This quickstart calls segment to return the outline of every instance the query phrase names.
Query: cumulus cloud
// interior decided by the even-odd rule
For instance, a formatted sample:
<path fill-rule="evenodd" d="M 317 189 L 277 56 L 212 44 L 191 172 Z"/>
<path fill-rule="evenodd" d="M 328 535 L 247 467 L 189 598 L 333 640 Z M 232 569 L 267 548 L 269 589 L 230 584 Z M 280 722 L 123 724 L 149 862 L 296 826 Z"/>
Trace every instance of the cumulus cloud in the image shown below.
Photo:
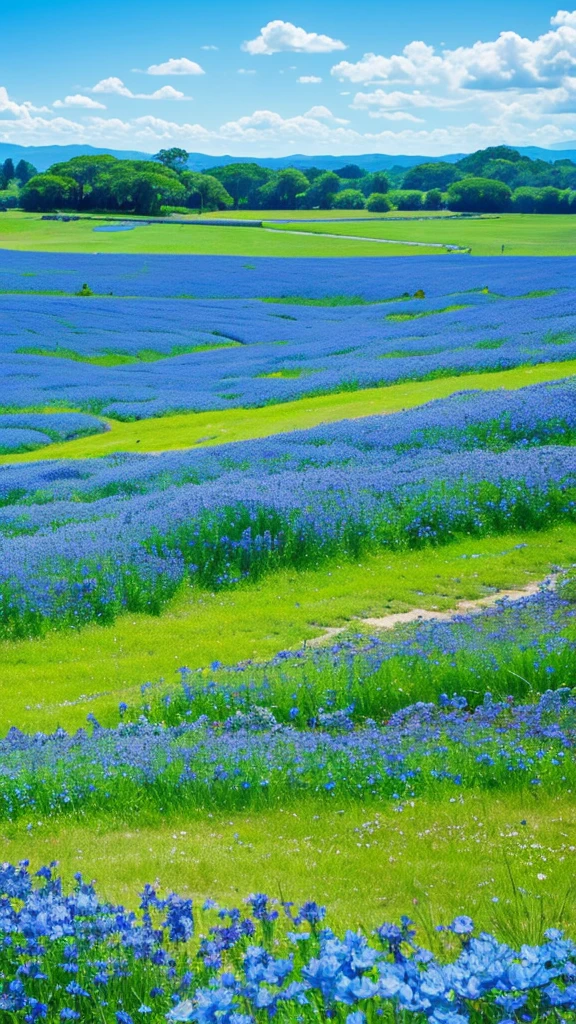
<path fill-rule="evenodd" d="M 367 53 L 357 63 L 342 61 L 333 67 L 331 73 L 338 78 L 358 83 L 376 82 L 409 83 L 414 86 L 444 85 L 451 89 L 492 90 L 525 89 L 543 87 L 556 88 L 565 78 L 576 74 L 576 12 L 560 11 L 551 19 L 552 29 L 533 40 L 527 39 L 512 31 L 502 32 L 496 40 L 487 42 L 478 41 L 472 47 L 462 47 L 437 53 L 434 48 L 421 41 L 412 41 L 398 54 L 387 56 Z"/>
<path fill-rule="evenodd" d="M 335 123 L 344 125 L 349 124 L 348 120 L 336 117 L 330 110 L 330 109 L 323 105 L 315 105 L 303 115 L 306 118 L 313 118 L 331 121 Z"/>
<path fill-rule="evenodd" d="M 242 49 L 253 55 L 270 55 L 278 52 L 289 51 L 309 53 L 326 53 L 348 48 L 343 42 L 325 35 L 307 31 L 291 23 L 280 20 L 275 20 L 262 27 L 259 36 L 242 44 Z"/>
<path fill-rule="evenodd" d="M 139 93 L 134 93 L 124 84 L 122 80 L 116 77 L 110 77 L 99 82 L 91 89 L 92 93 L 101 93 L 118 95 L 125 98 L 133 100 L 166 100 L 188 101 L 193 98 L 186 95 L 180 91 L 169 85 L 164 86 L 149 94 Z"/>
<path fill-rule="evenodd" d="M 298 77 L 297 82 L 301 84 L 317 84 L 322 82 L 322 78 L 318 76 L 312 75 L 305 75 Z"/>
<path fill-rule="evenodd" d="M 576 28 L 576 11 L 559 10 L 556 15 L 551 18 L 551 25 L 568 25 Z"/>
<path fill-rule="evenodd" d="M 81 94 L 67 95 L 63 100 L 57 100 L 52 104 L 56 108 L 75 108 L 98 109 L 102 110 L 106 109 L 105 105 L 87 96 Z"/>
<path fill-rule="evenodd" d="M 163 63 L 150 65 L 146 70 L 146 74 L 160 76 L 179 75 L 201 75 L 205 74 L 204 70 L 199 64 L 184 57 L 179 58 L 171 58 L 167 61 Z M 203 49 L 211 49 L 214 47 L 203 47 Z"/>
<path fill-rule="evenodd" d="M 247 69 L 242 67 L 238 69 L 237 73 L 241 75 L 255 75 L 256 73 L 257 72 L 253 69 Z"/>
<path fill-rule="evenodd" d="M 33 112 L 49 112 L 49 108 L 45 106 L 37 107 L 27 101 L 23 103 L 19 104 L 15 101 L 10 99 L 7 89 L 3 86 L 0 86 L 0 113 L 9 113 L 18 116 L 28 117 Z"/>
<path fill-rule="evenodd" d="M 116 94 L 128 98 L 134 98 L 134 95 L 131 91 L 123 82 L 119 77 L 109 77 L 98 82 L 91 90 L 92 93 Z"/>

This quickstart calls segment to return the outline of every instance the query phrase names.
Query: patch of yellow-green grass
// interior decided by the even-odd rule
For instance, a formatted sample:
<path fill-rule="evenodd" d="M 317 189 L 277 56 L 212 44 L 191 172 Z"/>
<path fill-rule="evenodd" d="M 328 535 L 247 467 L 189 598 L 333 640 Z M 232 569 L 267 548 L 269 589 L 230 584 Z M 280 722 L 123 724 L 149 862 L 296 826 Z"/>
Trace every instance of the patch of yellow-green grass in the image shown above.
<path fill-rule="evenodd" d="M 0 249 L 11 249 L 35 251 L 99 253 L 113 252 L 218 255 L 237 255 L 251 257 L 313 257 L 382 256 L 418 254 L 436 254 L 444 250 L 412 247 L 401 244 L 388 245 L 351 239 L 327 238 L 305 235 L 292 235 L 255 228 L 168 224 L 163 223 L 139 226 L 130 231 L 112 232 L 94 232 L 94 221 L 83 220 L 67 222 L 42 220 L 39 214 L 9 213 L 0 217 Z"/>
<path fill-rule="evenodd" d="M 347 624 L 355 617 L 372 617 L 415 607 L 444 610 L 454 607 L 459 600 L 479 598 L 492 588 L 506 589 L 544 578 L 554 565 L 567 566 L 576 562 L 576 524 L 565 523 L 550 530 L 455 542 L 444 547 L 398 553 L 382 551 L 353 562 L 339 562 L 300 572 L 286 570 L 269 576 L 259 582 L 216 593 L 182 590 L 159 617 L 142 614 L 126 614 L 109 626 L 91 625 L 77 631 L 54 631 L 42 638 L 0 643 L 0 736 L 12 725 L 28 730 L 51 730 L 60 725 L 73 729 L 83 724 L 90 710 L 106 724 L 116 723 L 118 701 L 137 701 L 142 682 L 162 680 L 171 685 L 178 681 L 177 669 L 184 665 L 192 669 L 210 666 L 215 660 L 228 665 L 246 659 L 267 659 L 286 648 L 295 648 L 322 634 L 324 627 Z"/>
<path fill-rule="evenodd" d="M 21 347 L 16 349 L 16 353 L 36 355 L 52 358 L 62 358 L 104 367 L 113 367 L 138 363 L 145 363 L 154 362 L 187 354 L 193 354 L 212 351 L 217 349 L 239 347 L 241 344 L 233 341 L 202 345 L 174 346 L 167 352 L 151 349 L 142 349 L 133 354 L 120 350 L 107 350 L 100 354 L 86 355 L 65 347 L 50 349 L 38 347 Z"/>
<path fill-rule="evenodd" d="M 532 384 L 561 379 L 576 374 L 576 360 L 523 366 L 508 370 L 450 376 L 354 391 L 332 393 L 256 408 L 237 408 L 198 413 L 184 413 L 132 422 L 106 421 L 110 429 L 103 433 L 47 446 L 40 451 L 0 457 L 0 463 L 12 463 L 44 459 L 97 457 L 120 451 L 152 452 L 206 446 L 257 438 L 316 426 L 320 424 L 400 411 L 464 390 L 518 389 Z"/>
<path fill-rule="evenodd" d="M 95 881 L 103 897 L 134 907 L 145 883 L 158 880 L 163 889 L 192 895 L 198 908 L 208 896 L 225 906 L 236 905 L 251 892 L 263 891 L 278 899 L 315 900 L 328 907 L 328 924 L 337 929 L 361 927 L 369 929 L 407 913 L 418 925 L 420 943 L 437 945 L 436 923 L 448 924 L 458 914 L 472 915 L 479 928 L 496 932 L 505 942 L 539 941 L 546 926 L 576 927 L 576 903 L 567 896 L 574 880 L 576 813 L 571 795 L 549 798 L 531 789 L 519 795 L 477 794 L 473 792 L 436 802 L 419 801 L 399 812 L 388 805 L 340 803 L 338 797 L 288 808 L 260 812 L 188 817 L 176 814 L 153 823 L 140 822 L 124 826 L 91 818 L 75 823 L 30 822 L 33 827 L 0 825 L 0 860 L 13 862 L 30 857 L 33 870 L 55 858 L 68 884 L 77 870 Z M 526 895 L 514 891 L 511 879 Z"/>
<path fill-rule="evenodd" d="M 538 215 L 502 214 L 484 218 L 432 220 L 428 222 L 414 219 L 406 221 L 383 220 L 379 222 L 312 224 L 276 224 L 276 228 L 287 232 L 295 230 L 319 234 L 324 232 L 349 238 L 356 234 L 360 236 L 427 243 L 438 243 L 470 248 L 473 255 L 492 256 L 501 255 L 504 245 L 504 255 L 552 255 L 561 256 L 576 255 L 576 229 L 571 215 Z"/>

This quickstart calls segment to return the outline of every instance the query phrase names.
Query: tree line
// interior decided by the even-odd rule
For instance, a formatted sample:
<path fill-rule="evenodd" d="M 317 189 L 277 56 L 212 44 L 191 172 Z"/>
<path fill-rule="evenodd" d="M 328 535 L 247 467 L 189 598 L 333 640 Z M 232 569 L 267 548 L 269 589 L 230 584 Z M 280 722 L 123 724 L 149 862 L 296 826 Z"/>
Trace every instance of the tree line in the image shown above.
<path fill-rule="evenodd" d="M 523 156 L 511 147 L 501 146 L 480 150 L 452 164 L 444 161 L 426 162 L 406 170 L 402 168 L 370 173 L 352 162 L 332 172 L 313 167 L 302 170 L 290 167 L 275 171 L 250 162 L 237 162 L 196 173 L 187 169 L 188 153 L 181 148 L 163 149 L 149 160 L 122 160 L 110 155 L 80 156 L 51 166 L 45 173 L 39 174 L 23 160 L 15 168 L 11 160 L 4 162 L 0 184 L 18 194 L 16 204 L 29 211 L 47 212 L 59 209 L 81 212 L 127 212 L 155 217 L 163 213 L 236 209 L 258 210 L 323 209 L 365 209 L 374 212 L 448 209 L 469 212 L 576 213 L 576 163 L 565 159 L 549 163 Z"/>

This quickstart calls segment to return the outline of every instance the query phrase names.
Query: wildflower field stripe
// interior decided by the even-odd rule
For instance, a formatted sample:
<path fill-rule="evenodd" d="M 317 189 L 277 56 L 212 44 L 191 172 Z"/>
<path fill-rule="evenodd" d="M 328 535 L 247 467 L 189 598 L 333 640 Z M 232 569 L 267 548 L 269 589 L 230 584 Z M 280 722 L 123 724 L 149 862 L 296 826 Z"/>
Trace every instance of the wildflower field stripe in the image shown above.
<path fill-rule="evenodd" d="M 0 463 L 31 462 L 39 459 L 90 458 L 121 452 L 157 452 L 211 446 L 232 442 L 261 438 L 343 420 L 388 414 L 412 408 L 466 390 L 490 391 L 501 388 L 517 390 L 528 385 L 565 379 L 576 375 L 576 359 L 566 361 L 523 366 L 508 370 L 465 374 L 425 381 L 415 381 L 378 388 L 332 393 L 258 408 L 221 410 L 198 413 L 184 413 L 130 422 L 123 422 L 101 417 L 110 429 L 102 433 L 50 445 L 39 451 L 0 456 Z"/>
<path fill-rule="evenodd" d="M 138 703 L 142 681 L 163 679 L 170 689 L 178 682 L 177 670 L 182 666 L 207 669 L 215 660 L 228 665 L 246 659 L 267 660 L 286 648 L 297 648 L 320 633 L 324 627 L 352 623 L 355 617 L 375 616 L 416 607 L 444 610 L 453 609 L 459 600 L 479 598 L 493 588 L 504 589 L 543 579 L 554 566 L 569 566 L 576 561 L 576 524 L 568 522 L 549 530 L 464 540 L 445 547 L 423 551 L 379 552 L 355 561 L 337 561 L 317 570 L 277 572 L 248 586 L 222 592 L 181 590 L 160 616 L 124 614 L 110 626 L 89 625 L 79 630 L 52 632 L 42 638 L 0 642 L 0 737 L 13 725 L 26 731 L 81 728 L 89 711 L 106 725 L 117 722 L 119 701 Z"/>

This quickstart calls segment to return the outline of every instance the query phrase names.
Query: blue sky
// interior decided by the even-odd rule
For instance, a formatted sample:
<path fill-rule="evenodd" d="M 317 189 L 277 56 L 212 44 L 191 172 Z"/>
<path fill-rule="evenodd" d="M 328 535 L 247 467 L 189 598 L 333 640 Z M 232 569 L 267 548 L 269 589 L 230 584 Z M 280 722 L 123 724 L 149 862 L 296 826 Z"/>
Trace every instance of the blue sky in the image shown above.
<path fill-rule="evenodd" d="M 267 155 L 380 152 L 430 154 L 469 151 L 489 144 L 548 145 L 576 144 L 576 10 L 529 0 L 483 0 L 483 4 L 410 0 L 401 5 L 383 0 L 363 0 L 362 4 L 326 2 L 214 2 L 210 5 L 188 0 L 159 4 L 157 0 L 99 0 L 98 5 L 78 4 L 77 0 L 29 0 L 25 14 L 14 4 L 2 13 L 0 48 L 0 140 L 29 145 L 80 143 L 153 152 L 168 144 L 211 154 Z"/>

